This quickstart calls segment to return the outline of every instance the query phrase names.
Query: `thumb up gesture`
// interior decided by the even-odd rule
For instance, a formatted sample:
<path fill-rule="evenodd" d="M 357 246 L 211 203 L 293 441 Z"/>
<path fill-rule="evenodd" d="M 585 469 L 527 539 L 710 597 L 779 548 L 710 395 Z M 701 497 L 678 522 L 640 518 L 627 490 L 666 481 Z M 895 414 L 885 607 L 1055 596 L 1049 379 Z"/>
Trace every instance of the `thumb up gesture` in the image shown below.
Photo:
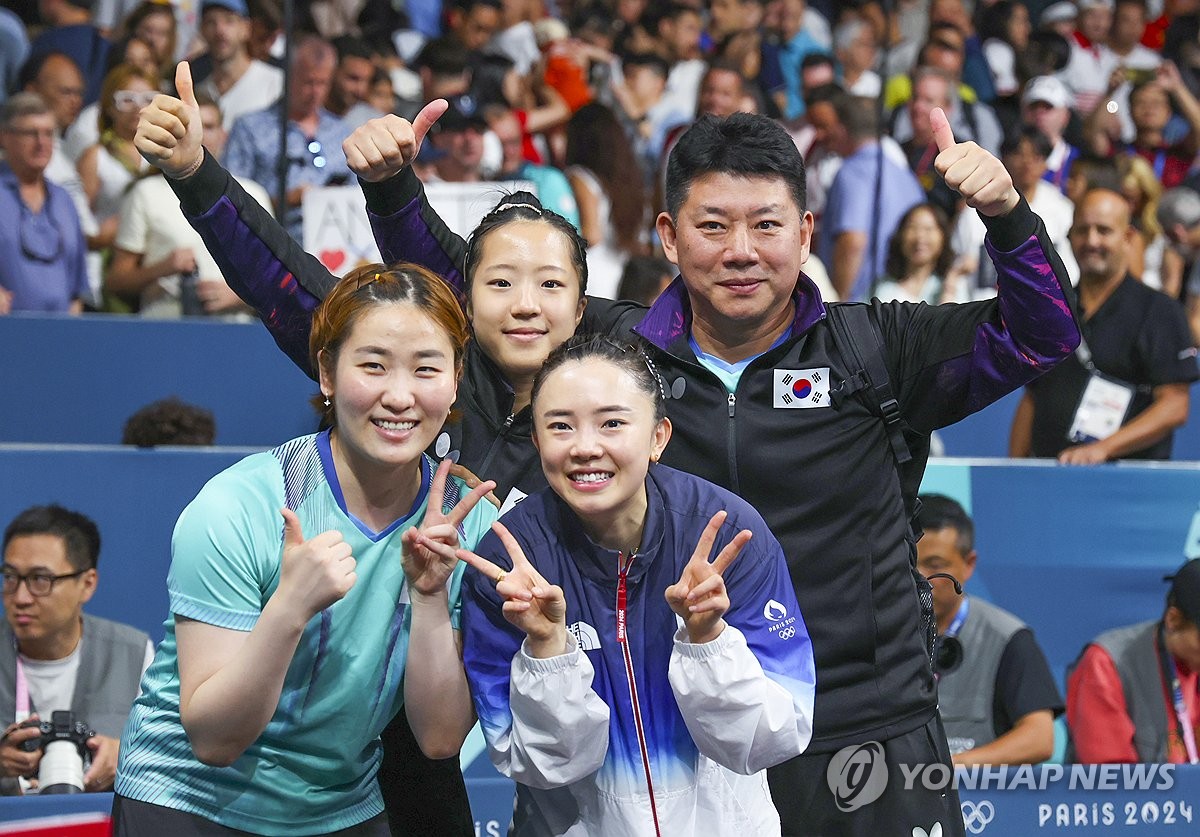
<path fill-rule="evenodd" d="M 160 94 L 141 112 L 134 140 L 136 148 L 149 163 L 161 169 L 167 176 L 177 179 L 193 173 L 203 159 L 203 130 L 199 107 L 194 92 L 189 62 L 183 61 L 177 65 L 175 80 L 179 98 Z"/>
<path fill-rule="evenodd" d="M 972 141 L 959 143 L 955 141 L 948 119 L 942 108 L 933 108 L 930 117 L 931 127 L 939 153 L 934 161 L 934 167 L 950 188 L 960 193 L 968 205 L 986 216 L 995 217 L 1006 214 L 1019 204 L 1020 197 L 1008 172 L 996 157 Z"/>
<path fill-rule="evenodd" d="M 285 508 L 280 511 L 284 519 L 284 540 L 280 581 L 275 595 L 283 596 L 290 605 L 310 618 L 344 597 L 356 582 L 355 563 L 350 547 L 338 531 L 329 530 L 306 541 L 302 531 L 300 520 L 291 509 Z"/>

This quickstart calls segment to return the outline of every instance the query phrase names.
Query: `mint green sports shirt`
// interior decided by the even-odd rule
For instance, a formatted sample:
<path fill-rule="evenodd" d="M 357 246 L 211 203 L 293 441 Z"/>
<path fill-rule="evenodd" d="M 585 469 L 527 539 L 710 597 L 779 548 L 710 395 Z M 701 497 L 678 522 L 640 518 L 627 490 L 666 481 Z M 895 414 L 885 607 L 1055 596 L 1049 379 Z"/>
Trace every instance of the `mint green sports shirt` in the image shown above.
<path fill-rule="evenodd" d="M 248 457 L 210 480 L 180 517 L 174 532 L 168 584 L 172 616 L 165 623 L 166 635 L 144 679 L 121 742 L 116 792 L 126 797 L 196 814 L 231 828 L 266 834 L 307 835 L 345 828 L 371 818 L 384 809 L 376 778 L 381 755 L 379 734 L 403 705 L 402 685 L 411 618 L 401 561 L 401 534 L 423 519 L 435 463 L 423 456 L 421 491 L 408 515 L 376 534 L 347 512 L 325 433 L 295 439 L 273 450 Z M 179 685 L 174 617 L 181 616 L 232 630 L 249 632 L 279 582 L 282 548 L 282 506 L 295 510 L 306 538 L 336 528 L 352 547 L 358 580 L 346 597 L 312 618 L 306 627 L 285 678 L 279 705 L 264 731 L 232 766 L 219 769 L 197 761 L 179 718 Z M 459 543 L 471 549 L 498 516 L 490 502 L 480 502 L 462 524 Z M 457 629 L 462 564 L 450 581 L 451 618 Z M 447 484 L 445 507 L 451 508 L 467 488 L 453 477 Z"/>

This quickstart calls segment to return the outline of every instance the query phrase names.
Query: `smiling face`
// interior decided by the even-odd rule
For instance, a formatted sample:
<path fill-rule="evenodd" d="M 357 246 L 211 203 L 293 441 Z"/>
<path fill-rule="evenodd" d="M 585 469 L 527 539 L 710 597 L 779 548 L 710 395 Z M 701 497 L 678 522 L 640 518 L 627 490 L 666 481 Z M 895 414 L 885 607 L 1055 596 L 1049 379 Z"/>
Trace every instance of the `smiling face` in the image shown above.
<path fill-rule="evenodd" d="M 928 268 L 935 264 L 945 244 L 945 238 L 936 218 L 930 209 L 926 208 L 914 212 L 900 230 L 901 242 L 901 251 L 911 270 Z"/>
<path fill-rule="evenodd" d="M 1103 189 L 1097 189 L 1086 193 L 1076 210 L 1069 238 L 1079 268 L 1082 282 L 1102 283 L 1120 278 L 1127 270 L 1129 245 L 1134 232 L 1130 224 L 1130 211 L 1128 203 L 1122 195 Z"/>
<path fill-rule="evenodd" d="M 566 360 L 543 380 L 534 405 L 534 437 L 548 483 L 580 519 L 593 540 L 606 548 L 627 550 L 637 546 L 645 520 L 647 505 L 645 482 L 650 462 L 659 458 L 671 435 L 669 420 L 656 421 L 653 395 L 644 391 L 629 372 L 612 362 L 595 356 L 577 360 Z"/>
<path fill-rule="evenodd" d="M 480 262 L 471 279 L 469 311 L 478 344 L 516 389 L 526 390 L 550 351 L 564 342 L 573 334 L 582 316 L 585 305 L 580 289 L 580 278 L 572 258 L 572 244 L 563 233 L 540 221 L 517 220 L 491 230 L 482 241 Z"/>
<path fill-rule="evenodd" d="M 454 352 L 450 337 L 431 317 L 409 303 L 390 303 L 372 306 L 355 321 L 334 357 L 322 351 L 320 367 L 321 391 L 333 400 L 337 426 L 334 432 L 334 458 L 351 468 L 384 469 L 400 468 L 416 462 L 445 422 L 457 393 Z"/>
<path fill-rule="evenodd" d="M 692 180 L 674 222 L 666 212 L 659 216 L 657 227 L 666 257 L 679 268 L 691 302 L 694 327 L 709 334 L 740 335 L 740 344 L 781 328 L 792 315 L 791 296 L 809 251 L 813 227 L 813 214 L 801 211 L 782 177 L 744 177 L 726 173 L 709 173 Z"/>

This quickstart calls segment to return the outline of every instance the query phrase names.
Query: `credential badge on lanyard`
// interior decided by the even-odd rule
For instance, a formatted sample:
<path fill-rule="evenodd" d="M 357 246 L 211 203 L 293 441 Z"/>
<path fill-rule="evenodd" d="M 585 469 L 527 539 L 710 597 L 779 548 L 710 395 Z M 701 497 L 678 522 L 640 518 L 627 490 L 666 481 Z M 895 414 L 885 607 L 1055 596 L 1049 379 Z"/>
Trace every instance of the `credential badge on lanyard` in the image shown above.
<path fill-rule="evenodd" d="M 1084 443 L 1102 440 L 1109 437 L 1120 428 L 1128 414 L 1136 390 L 1135 386 L 1106 375 L 1096 368 L 1088 345 L 1082 336 L 1076 352 L 1077 357 L 1089 374 L 1089 379 L 1074 414 L 1068 433 L 1068 439 L 1075 443 Z"/>

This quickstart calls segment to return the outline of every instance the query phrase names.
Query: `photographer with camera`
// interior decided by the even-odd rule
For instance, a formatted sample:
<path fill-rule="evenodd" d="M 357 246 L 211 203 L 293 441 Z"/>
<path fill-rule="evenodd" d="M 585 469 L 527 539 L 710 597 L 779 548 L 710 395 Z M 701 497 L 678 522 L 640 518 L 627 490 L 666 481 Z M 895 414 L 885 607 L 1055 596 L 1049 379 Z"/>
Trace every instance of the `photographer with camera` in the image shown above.
<path fill-rule="evenodd" d="M 1065 708 L 1045 657 L 1030 629 L 1015 616 L 985 601 L 958 593 L 949 578 L 931 578 L 938 635 L 936 666 L 938 673 L 938 703 L 955 765 L 1042 763 L 1053 753 L 1053 721 Z M 978 558 L 973 546 L 974 525 L 962 506 L 944 495 L 922 495 L 919 521 L 924 533 L 917 544 L 918 568 L 924 575 L 947 574 L 963 586 L 972 575 Z"/>
<path fill-rule="evenodd" d="M 33 507 L 20 513 L 8 526 L 3 537 L 2 589 L 5 619 L 0 638 L 0 723 L 6 723 L 0 742 L 0 792 L 13 795 L 38 787 L 44 792 L 102 791 L 111 789 L 115 775 L 119 738 L 153 651 L 148 635 L 131 627 L 82 613 L 82 607 L 96 591 L 100 537 L 96 524 L 84 515 L 54 505 Z"/>

